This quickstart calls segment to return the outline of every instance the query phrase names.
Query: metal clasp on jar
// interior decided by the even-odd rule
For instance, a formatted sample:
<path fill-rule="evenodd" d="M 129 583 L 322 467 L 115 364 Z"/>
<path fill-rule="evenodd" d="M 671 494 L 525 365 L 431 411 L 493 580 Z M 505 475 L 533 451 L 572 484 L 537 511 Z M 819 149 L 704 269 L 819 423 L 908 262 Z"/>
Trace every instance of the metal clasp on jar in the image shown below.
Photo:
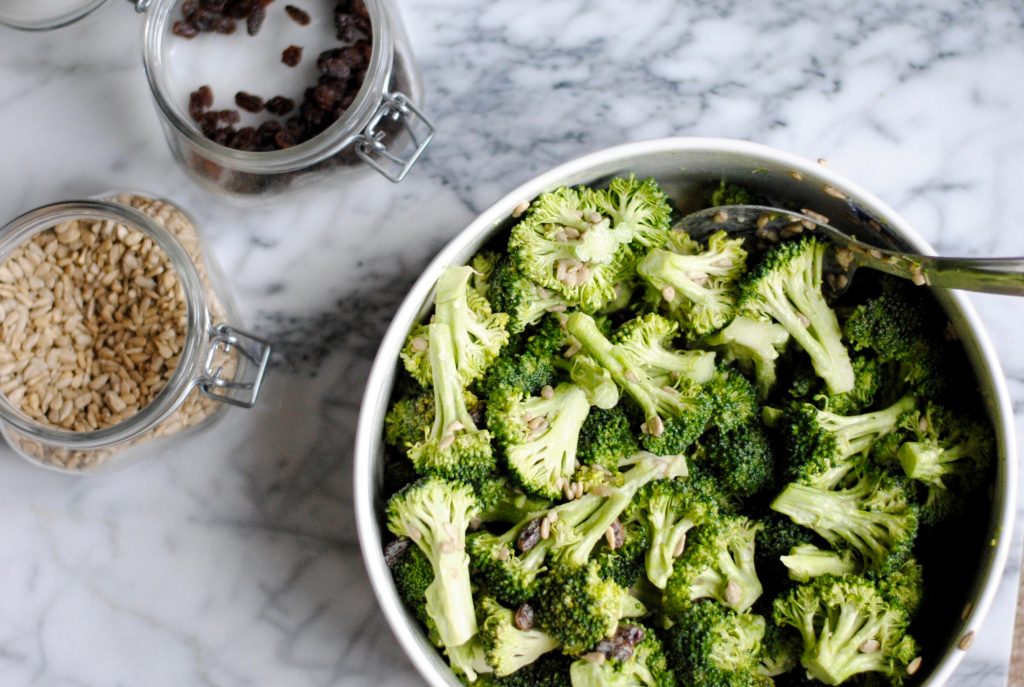
<path fill-rule="evenodd" d="M 392 182 L 398 183 L 403 180 L 410 170 L 421 156 L 434 135 L 435 128 L 431 121 L 402 93 L 392 93 L 384 92 L 381 104 L 376 112 L 357 139 L 356 150 L 359 157 Z M 387 132 L 380 128 L 381 123 L 388 121 L 400 123 L 408 135 L 415 149 L 405 158 L 390 151 L 383 140 Z M 413 124 L 423 127 L 423 131 L 417 132 Z M 386 166 L 379 159 L 391 164 Z"/>
<path fill-rule="evenodd" d="M 152 2 L 152 0 L 128 0 L 135 8 L 136 12 L 140 13 L 144 13 Z"/>
<path fill-rule="evenodd" d="M 271 347 L 267 340 L 221 323 L 211 329 L 211 340 L 206 357 L 203 374 L 198 381 L 198 386 L 204 394 L 216 400 L 248 409 L 255 405 L 270 357 Z M 236 353 L 231 359 L 234 369 L 233 374 L 225 376 L 226 363 L 217 359 Z"/>

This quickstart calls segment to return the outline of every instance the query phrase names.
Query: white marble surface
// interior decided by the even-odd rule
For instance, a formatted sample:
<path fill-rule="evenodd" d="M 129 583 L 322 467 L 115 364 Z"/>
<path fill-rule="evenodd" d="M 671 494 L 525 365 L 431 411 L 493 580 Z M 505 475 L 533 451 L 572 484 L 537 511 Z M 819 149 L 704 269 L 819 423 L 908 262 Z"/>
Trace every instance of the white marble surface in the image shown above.
<path fill-rule="evenodd" d="M 192 186 L 168 155 L 140 66 L 141 21 L 124 2 L 112 2 L 87 22 L 53 33 L 28 35 L 0 28 L 0 214 L 8 217 L 41 203 L 123 188 L 145 188 L 177 200 L 199 217 L 236 289 L 247 322 L 278 343 L 277 362 L 258 410 L 235 413 L 213 433 L 182 444 L 169 454 L 101 479 L 72 479 L 38 470 L 0 450 L 0 684 L 99 687 L 115 685 L 405 685 L 419 681 L 391 638 L 369 590 L 354 533 L 350 488 L 352 434 L 361 390 L 378 339 L 413 276 L 442 243 L 506 190 L 558 162 L 611 144 L 667 135 L 716 135 L 750 139 L 816 158 L 866 185 L 908 218 L 943 253 L 1024 254 L 1024 115 L 1024 4 L 1012 1 L 791 1 L 402 0 L 404 17 L 426 77 L 429 110 L 440 130 L 425 160 L 400 187 L 370 175 L 256 212 L 228 206 Z M 953 684 L 1004 687 L 1020 553 L 1017 546 L 993 611 Z M 1024 356 L 1019 347 L 1020 303 L 1006 298 L 974 297 L 1003 363 L 1024 426 Z"/>

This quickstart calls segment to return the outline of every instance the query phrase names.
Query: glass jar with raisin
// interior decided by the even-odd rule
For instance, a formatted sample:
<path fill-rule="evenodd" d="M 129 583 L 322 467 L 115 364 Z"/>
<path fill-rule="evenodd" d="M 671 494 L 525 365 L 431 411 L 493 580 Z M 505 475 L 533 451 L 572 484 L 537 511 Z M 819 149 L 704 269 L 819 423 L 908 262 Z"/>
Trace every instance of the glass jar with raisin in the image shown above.
<path fill-rule="evenodd" d="M 284 191 L 313 184 L 338 174 L 372 168 L 394 182 L 402 181 L 433 138 L 434 126 L 419 109 L 423 88 L 394 0 L 130 0 L 145 17 L 143 64 L 170 150 L 187 174 L 208 191 L 246 203 L 272 198 Z M 102 5 L 102 0 L 12 0 L 13 5 L 0 7 L 0 21 L 19 28 L 56 28 Z"/>
<path fill-rule="evenodd" d="M 131 192 L 53 204 L 26 213 L 0 228 L 0 432 L 14 450 L 35 465 L 67 473 L 91 474 L 126 465 L 176 440 L 210 428 L 228 406 L 252 407 L 257 401 L 270 354 L 270 343 L 238 328 L 239 317 L 226 282 L 192 218 L 173 203 L 145 193 Z"/>

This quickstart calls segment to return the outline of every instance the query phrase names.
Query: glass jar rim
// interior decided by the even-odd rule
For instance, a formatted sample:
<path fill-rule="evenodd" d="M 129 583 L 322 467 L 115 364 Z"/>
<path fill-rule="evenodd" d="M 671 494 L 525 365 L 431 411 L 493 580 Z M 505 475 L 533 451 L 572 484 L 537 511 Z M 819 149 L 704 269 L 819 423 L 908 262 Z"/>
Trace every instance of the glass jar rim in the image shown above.
<path fill-rule="evenodd" d="M 381 0 L 363 0 L 370 16 L 371 30 L 371 53 L 366 77 L 350 107 L 326 130 L 309 140 L 285 149 L 267 152 L 241 151 L 223 146 L 205 137 L 187 116 L 183 109 L 172 102 L 168 80 L 162 67 L 164 39 L 168 36 L 167 26 L 173 19 L 172 12 L 177 4 L 176 0 L 158 0 L 148 7 L 144 35 L 143 61 L 150 88 L 162 114 L 174 128 L 211 161 L 238 171 L 261 174 L 294 172 L 316 164 L 334 155 L 357 139 L 378 108 L 390 80 L 394 59 L 394 37 L 386 28 L 389 19 Z"/>
<path fill-rule="evenodd" d="M 46 205 L 24 213 L 0 228 L 0 266 L 4 263 L 12 252 L 36 235 L 62 222 L 84 219 L 111 221 L 139 230 L 152 240 L 165 253 L 181 285 L 186 303 L 186 337 L 179 361 L 166 385 L 148 404 L 126 419 L 111 426 L 86 432 L 76 432 L 41 423 L 31 419 L 12 405 L 4 394 L 0 394 L 0 420 L 35 440 L 50 444 L 60 444 L 72 449 L 83 450 L 103 448 L 137 436 L 166 419 L 185 399 L 198 378 L 197 369 L 202 363 L 203 336 L 208 328 L 208 313 L 207 300 L 198 271 L 184 247 L 169 231 L 139 210 L 115 202 L 102 200 L 73 200 Z"/>

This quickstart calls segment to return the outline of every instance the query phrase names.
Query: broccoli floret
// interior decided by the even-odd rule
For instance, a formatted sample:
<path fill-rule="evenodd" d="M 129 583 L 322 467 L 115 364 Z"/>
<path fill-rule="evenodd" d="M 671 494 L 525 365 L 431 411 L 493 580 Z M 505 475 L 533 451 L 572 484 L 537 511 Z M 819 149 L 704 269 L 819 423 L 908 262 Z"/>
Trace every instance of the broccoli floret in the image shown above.
<path fill-rule="evenodd" d="M 758 402 L 756 389 L 740 372 L 724 365 L 718 369 L 704 387 L 704 392 L 708 395 L 712 413 L 709 424 L 722 431 L 729 431 L 758 419 L 760 410 Z"/>
<path fill-rule="evenodd" d="M 877 578 L 879 592 L 891 602 L 900 605 L 907 612 L 908 616 L 913 617 L 919 609 L 923 598 L 924 587 L 923 568 L 916 558 L 911 557 L 897 570 L 887 575 Z"/>
<path fill-rule="evenodd" d="M 525 218 L 513 228 L 508 246 L 512 261 L 517 270 L 541 286 L 559 293 L 568 304 L 593 312 L 603 307 L 616 298 L 615 286 L 632 266 L 634 259 L 630 244 L 634 242 L 644 247 L 662 242 L 668 230 L 670 209 L 664 195 L 651 179 L 641 182 L 632 178 L 612 180 L 608 191 L 561 188 L 543 194 L 533 201 Z"/>
<path fill-rule="evenodd" d="M 937 398 L 963 390 L 961 367 L 968 367 L 958 346 L 944 338 L 948 320 L 927 293 L 902 280 L 884 279 L 882 294 L 857 306 L 844 323 L 844 334 L 855 349 L 875 351 L 880 361 L 898 364 L 900 379 L 917 393 L 926 398 Z"/>
<path fill-rule="evenodd" d="M 638 179 L 632 174 L 627 177 L 617 177 L 610 181 L 607 190 L 597 192 L 596 202 L 600 212 L 612 219 L 613 230 L 627 242 L 645 248 L 650 248 L 664 243 L 670 230 L 671 209 L 667 196 L 658 186 L 653 178 Z"/>
<path fill-rule="evenodd" d="M 789 334 L 784 327 L 765 319 L 747 317 L 741 314 L 734 318 L 730 324 L 724 329 L 705 340 L 708 345 L 723 348 L 726 361 L 736 360 L 748 374 L 752 370 L 755 377 L 759 399 L 765 399 L 775 385 L 777 377 L 776 361 L 789 340 Z"/>
<path fill-rule="evenodd" d="M 783 627 L 769 621 L 765 629 L 757 672 L 768 677 L 777 677 L 790 671 L 798 665 L 802 647 L 801 639 L 791 628 Z"/>
<path fill-rule="evenodd" d="M 736 613 L 711 601 L 692 603 L 676 616 L 668 635 L 667 645 L 670 659 L 676 667 L 680 683 L 705 687 L 770 687 L 773 681 L 759 671 L 759 660 L 762 654 L 762 642 L 767 624 L 762 616 L 750 613 Z"/>
<path fill-rule="evenodd" d="M 527 398 L 520 392 L 490 397 L 487 409 L 488 426 L 502 448 L 509 471 L 526 490 L 547 498 L 558 498 L 562 492 L 562 483 L 570 479 L 575 471 L 578 435 L 591 407 L 583 391 L 573 384 L 562 383 L 553 389 L 547 386 L 541 396 Z"/>
<path fill-rule="evenodd" d="M 916 399 L 912 396 L 906 396 L 887 408 L 859 415 L 845 416 L 804 403 L 793 406 L 786 415 L 783 431 L 790 463 L 790 479 L 806 484 L 828 488 L 834 486 L 861 461 L 853 458 L 869 451 L 874 443 L 898 427 L 905 414 L 916 407 Z"/>
<path fill-rule="evenodd" d="M 563 310 L 568 306 L 557 292 L 540 286 L 521 273 L 508 258 L 502 258 L 498 263 L 491 278 L 488 299 L 494 311 L 508 314 L 508 331 L 512 334 L 516 334 L 541 320 L 547 312 Z"/>
<path fill-rule="evenodd" d="M 859 563 L 849 550 L 841 552 L 822 549 L 812 544 L 802 544 L 793 548 L 789 554 L 781 557 L 781 561 L 789 571 L 789 579 L 800 582 L 807 582 L 814 578 L 827 574 L 836 575 L 842 575 L 858 572 L 860 567 Z"/>
<path fill-rule="evenodd" d="M 657 438 L 666 432 L 667 425 L 665 420 L 675 418 L 686 424 L 687 417 L 703 411 L 698 384 L 703 383 L 713 374 L 713 354 L 704 353 L 695 355 L 671 350 L 664 345 L 674 332 L 674 325 L 663 318 L 649 317 L 626 325 L 616 337 L 617 343 L 610 342 L 598 328 L 594 319 L 583 313 L 573 313 L 567 320 L 567 330 L 578 340 L 584 351 L 609 373 L 619 387 L 633 398 L 644 412 L 646 433 Z M 706 416 L 700 424 L 702 431 Z"/>
<path fill-rule="evenodd" d="M 902 608 L 886 600 L 874 583 L 858 576 L 837 577 L 825 575 L 808 584 L 796 587 L 775 600 L 773 614 L 776 623 L 795 628 L 801 635 L 804 643 L 800 661 L 811 677 L 829 685 L 838 685 L 858 674 L 872 672 L 881 673 L 897 684 L 901 684 L 909 665 L 917 655 L 917 645 L 907 631 L 909 618 Z"/>
<path fill-rule="evenodd" d="M 922 414 L 909 420 L 913 440 L 902 443 L 895 454 L 907 477 L 923 486 L 922 520 L 932 525 L 964 511 L 967 503 L 989 477 L 994 447 L 990 426 L 973 420 L 963 414 L 954 412 L 936 403 L 928 403 Z"/>
<path fill-rule="evenodd" d="M 473 606 L 469 569 L 469 558 L 465 550 L 466 531 L 478 510 L 478 505 L 470 487 L 460 483 L 448 482 L 432 477 L 428 477 L 408 486 L 391 497 L 387 505 L 388 529 L 397 536 L 409 538 L 420 548 L 429 561 L 433 570 L 433 579 L 425 594 L 427 613 L 437 629 L 440 640 L 447 648 L 456 647 L 467 642 L 478 631 Z"/>
<path fill-rule="evenodd" d="M 592 557 L 598 564 L 601 577 L 612 581 L 624 588 L 631 589 L 639 583 L 645 572 L 645 557 L 649 548 L 649 542 L 646 527 L 637 520 L 627 519 L 621 522 L 622 534 L 621 546 L 613 549 L 607 541 L 603 544 L 599 543 Z"/>
<path fill-rule="evenodd" d="M 822 293 L 822 266 L 826 245 L 812 238 L 805 238 L 798 241 L 780 243 L 770 249 L 758 266 L 748 273 L 741 286 L 740 309 L 753 317 L 769 317 L 781 324 L 810 357 L 816 373 L 824 380 L 831 395 L 851 391 L 854 386 L 854 373 L 848 352 L 841 339 L 841 332 L 835 312 L 828 306 Z"/>
<path fill-rule="evenodd" d="M 453 356 L 454 368 L 461 383 L 467 385 L 483 376 L 509 338 L 506 328 L 508 317 L 505 313 L 493 313 L 486 299 L 468 285 L 475 272 L 470 266 L 450 266 L 443 271 L 437 282 L 435 296 L 435 311 L 431 322 L 444 328 Z M 410 334 L 402 354 L 403 363 L 410 374 L 426 387 L 437 377 L 431 371 L 432 358 L 429 353 L 430 341 L 426 325 L 418 325 Z"/>
<path fill-rule="evenodd" d="M 621 407 L 617 406 L 606 410 L 598 408 L 592 409 L 581 429 L 577 449 L 577 458 L 585 465 L 599 466 L 612 470 L 616 469 L 621 460 L 636 453 L 640 446 L 630 428 L 629 419 Z"/>
<path fill-rule="evenodd" d="M 487 477 L 475 485 L 477 498 L 480 505 L 480 510 L 477 520 L 482 523 L 496 522 L 515 523 L 521 521 L 529 514 L 546 510 L 551 507 L 551 502 L 543 498 L 525 494 L 506 477 Z"/>
<path fill-rule="evenodd" d="M 418 442 L 409 446 L 408 455 L 419 474 L 434 474 L 449 479 L 476 480 L 492 471 L 495 464 L 489 431 L 477 428 L 467 408 L 465 394 L 456 371 L 452 343 L 446 325 L 432 324 L 427 326 L 434 392 L 434 414 L 429 433 Z"/>
<path fill-rule="evenodd" d="M 535 616 L 540 628 L 559 641 L 566 653 L 579 655 L 592 649 L 602 639 L 612 637 L 622 618 L 640 617 L 646 613 L 646 608 L 625 589 L 611 581 L 602 579 L 595 561 L 585 567 L 557 566 L 539 580 L 536 597 Z"/>
<path fill-rule="evenodd" d="M 434 570 L 430 561 L 419 547 L 414 545 L 410 539 L 401 537 L 386 545 L 384 552 L 385 559 L 391 571 L 397 591 L 401 600 L 414 614 L 419 622 L 428 628 L 428 634 L 436 636 L 437 630 L 426 609 L 426 596 L 434 579 Z"/>
<path fill-rule="evenodd" d="M 678 325 L 659 315 L 651 313 L 626 322 L 610 337 L 614 347 L 636 366 L 643 367 L 653 383 L 665 386 L 674 386 L 682 379 L 701 384 L 710 381 L 715 372 L 714 353 L 706 351 L 687 351 L 675 349 L 670 345 L 678 332 Z"/>
<path fill-rule="evenodd" d="M 538 629 L 521 630 L 515 625 L 515 612 L 502 606 L 491 598 L 485 597 L 480 600 L 478 611 L 480 618 L 480 637 L 488 665 L 492 667 L 495 675 L 501 677 L 509 675 L 535 661 L 541 656 L 557 648 L 559 644 L 553 637 Z"/>
<path fill-rule="evenodd" d="M 486 250 L 478 253 L 472 258 L 470 264 L 474 272 L 470 282 L 473 289 L 481 296 L 490 300 L 489 293 L 495 271 L 497 267 L 502 260 L 502 256 L 499 252 Z"/>
<path fill-rule="evenodd" d="M 656 434 L 649 429 L 649 423 L 641 422 L 641 444 L 647 450 L 658 455 L 681 455 L 687 452 L 704 432 L 712 413 L 709 394 L 699 392 L 699 388 L 691 386 L 681 388 L 680 394 L 689 396 L 690 411 L 683 416 L 660 418 L 661 423 L 654 426 L 661 429 L 661 434 Z"/>
<path fill-rule="evenodd" d="M 652 480 L 686 476 L 686 463 L 682 457 L 660 457 L 645 453 L 641 453 L 623 462 L 623 467 L 632 466 L 624 475 L 620 487 L 605 483 L 599 492 L 593 491 L 577 499 L 554 507 L 548 511 L 533 514 L 503 534 L 497 535 L 486 532 L 475 533 L 470 537 L 468 546 L 474 567 L 491 592 L 503 602 L 514 606 L 532 597 L 538 575 L 551 560 L 557 560 L 570 567 L 580 567 L 586 565 L 596 545 L 607 536 L 608 531 L 630 503 L 639 489 Z M 546 529 L 549 537 L 541 536 Z"/>
<path fill-rule="evenodd" d="M 683 553 L 688 532 L 696 526 L 716 516 L 718 509 L 712 484 L 706 480 L 657 480 L 645 486 L 638 494 L 629 508 L 629 515 L 639 520 L 646 528 L 649 545 L 645 560 L 648 579 L 659 589 L 664 589 L 673 571 L 674 561 Z"/>
<path fill-rule="evenodd" d="M 555 359 L 555 367 L 568 372 L 570 379 L 586 393 L 588 401 L 592 406 L 606 410 L 613 408 L 618 404 L 620 396 L 618 387 L 607 370 L 603 368 L 587 355 L 577 354 L 568 359 L 561 357 Z"/>
<path fill-rule="evenodd" d="M 737 299 L 737 282 L 745 268 L 747 254 L 743 247 L 743 239 L 730 239 L 724 230 L 709 236 L 706 248 L 691 239 L 683 232 L 676 231 L 671 233 L 664 247 L 652 250 L 637 266 L 637 273 L 653 287 L 649 298 L 666 310 L 688 335 L 699 337 L 723 328 L 735 315 Z"/>
<path fill-rule="evenodd" d="M 730 494 L 741 497 L 747 497 L 761 492 L 772 486 L 775 480 L 776 464 L 774 452 L 768 436 L 759 420 L 740 425 L 728 430 L 715 430 L 708 433 L 702 441 L 704 455 L 701 465 L 708 468 L 722 487 Z"/>
<path fill-rule="evenodd" d="M 547 317 L 542 320 L 534 331 L 523 342 L 521 350 L 505 347 L 479 385 L 481 392 L 489 398 L 511 392 L 538 393 L 543 386 L 553 384 L 556 378 L 555 357 L 560 348 L 564 347 L 566 336 L 558 319 L 554 317 Z"/>
<path fill-rule="evenodd" d="M 607 535 L 608 530 L 631 503 L 638 491 L 653 481 L 687 476 L 686 460 L 681 456 L 670 456 L 662 457 L 645 452 L 641 452 L 620 463 L 620 467 L 628 467 L 620 487 L 605 486 L 600 495 L 594 491 L 583 498 L 597 497 L 603 500 L 600 507 L 571 532 L 559 530 L 557 534 L 564 540 L 559 544 L 559 557 L 562 562 L 578 567 L 585 565 L 598 542 Z"/>
<path fill-rule="evenodd" d="M 885 376 L 883 366 L 876 357 L 860 354 L 852 356 L 852 364 L 855 376 L 854 386 L 851 391 L 826 397 L 825 402 L 829 411 L 842 415 L 847 415 L 859 412 L 872 405 L 881 387 Z"/>
<path fill-rule="evenodd" d="M 429 432 L 434 414 L 434 398 L 432 393 L 423 393 L 412 396 L 401 398 L 393 403 L 385 417 L 384 426 L 384 435 L 385 443 L 399 450 L 404 454 L 409 446 L 421 442 Z"/>
<path fill-rule="evenodd" d="M 787 517 L 769 510 L 757 518 L 763 529 L 758 533 L 755 561 L 759 575 L 767 589 L 774 590 L 789 586 L 788 570 L 781 562 L 781 557 L 789 554 L 794 547 L 813 543 L 818 540 L 813 532 L 795 523 Z"/>
<path fill-rule="evenodd" d="M 638 625 L 621 626 L 616 635 L 627 634 L 624 629 L 634 638 L 638 635 L 642 638 L 634 644 L 604 640 L 612 655 L 606 660 L 591 660 L 585 657 L 573 663 L 570 669 L 572 687 L 676 687 L 675 673 L 669 668 L 664 648 L 652 629 Z"/>
<path fill-rule="evenodd" d="M 797 524 L 811 529 L 835 547 L 846 547 L 858 553 L 866 570 L 885 574 L 900 567 L 909 555 L 918 530 L 918 509 L 909 501 L 904 481 L 867 464 L 849 474 L 838 489 L 797 483 L 788 484 L 770 505 L 772 509 L 788 516 Z"/>
<path fill-rule="evenodd" d="M 723 179 L 711 194 L 709 201 L 709 207 L 715 207 L 731 205 L 741 205 L 758 204 L 758 197 L 748 189 L 742 186 L 732 183 L 727 182 Z"/>
<path fill-rule="evenodd" d="M 499 677 L 493 674 L 482 675 L 478 681 L 474 683 L 475 687 L 572 687 L 569 675 L 569 669 L 573 659 L 558 652 L 550 652 L 543 655 L 536 661 L 507 676 Z"/>
<path fill-rule="evenodd" d="M 763 592 L 755 567 L 755 538 L 761 525 L 742 516 L 722 515 L 696 528 L 681 556 L 677 559 L 664 593 L 664 612 L 673 619 L 699 599 L 710 598 L 738 612 L 743 612 L 750 608 Z"/>

